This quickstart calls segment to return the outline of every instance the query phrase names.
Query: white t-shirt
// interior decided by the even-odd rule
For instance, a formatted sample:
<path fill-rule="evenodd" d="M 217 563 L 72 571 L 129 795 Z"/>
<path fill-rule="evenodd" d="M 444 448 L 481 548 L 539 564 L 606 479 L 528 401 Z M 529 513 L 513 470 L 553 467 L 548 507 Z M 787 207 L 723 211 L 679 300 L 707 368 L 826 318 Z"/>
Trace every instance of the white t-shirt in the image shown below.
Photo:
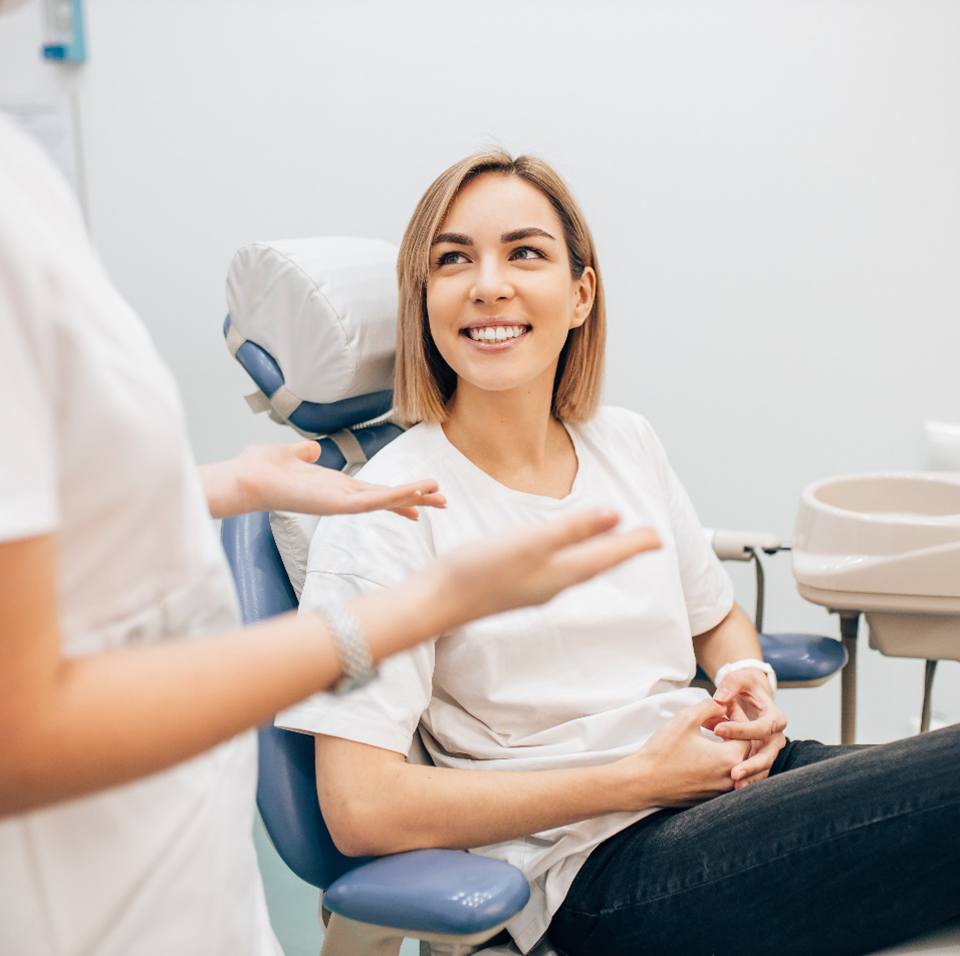
<path fill-rule="evenodd" d="M 238 608 L 229 572 L 206 508 L 175 384 L 142 324 L 112 286 L 89 245 L 80 214 L 67 187 L 37 146 L 0 118 L 0 541 L 55 532 L 57 543 L 57 586 L 63 654 L 75 656 L 239 626 Z M 0 952 L 9 954 L 144 956 L 179 954 L 279 954 L 270 928 L 252 842 L 256 761 L 255 736 L 249 732 L 181 765 L 129 784 L 0 820 Z"/>
<path fill-rule="evenodd" d="M 733 606 L 733 586 L 705 539 L 690 500 L 675 475 L 651 426 L 641 416 L 622 408 L 604 407 L 586 424 L 568 427 L 578 458 L 578 472 L 568 497 L 557 499 L 508 489 L 473 464 L 449 442 L 439 424 L 420 423 L 396 439 L 359 472 L 371 482 L 399 483 L 424 477 L 435 478 L 449 501 L 447 510 L 423 509 L 417 524 L 388 513 L 323 518 L 312 541 L 301 608 L 318 608 L 374 588 L 393 585 L 430 560 L 487 535 L 532 525 L 587 506 L 607 506 L 622 513 L 621 527 L 654 526 L 664 545 L 558 595 L 544 606 L 517 610 L 481 620 L 383 662 L 379 679 L 343 698 L 321 693 L 277 716 L 279 726 L 354 740 L 408 755 L 418 724 L 427 750 L 437 766 L 475 770 L 534 770 L 602 765 L 634 752 L 673 715 L 707 697 L 705 691 L 689 687 L 696 666 L 691 637 L 717 625 Z M 513 863 L 531 880 L 531 901 L 506 926 L 523 953 L 529 952 L 544 933 L 590 849 L 656 808 L 641 811 L 613 813 L 472 850 Z"/>

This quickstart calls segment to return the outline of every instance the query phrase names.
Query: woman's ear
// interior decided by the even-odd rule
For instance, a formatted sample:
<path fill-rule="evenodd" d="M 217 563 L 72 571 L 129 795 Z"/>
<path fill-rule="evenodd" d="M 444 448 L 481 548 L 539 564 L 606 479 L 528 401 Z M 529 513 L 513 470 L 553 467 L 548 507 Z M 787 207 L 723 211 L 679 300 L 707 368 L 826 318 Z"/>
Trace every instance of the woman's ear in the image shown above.
<path fill-rule="evenodd" d="M 586 266 L 580 278 L 576 282 L 574 288 L 574 305 L 573 316 L 569 328 L 577 328 L 583 325 L 592 310 L 596 291 L 596 274 L 592 267 Z"/>

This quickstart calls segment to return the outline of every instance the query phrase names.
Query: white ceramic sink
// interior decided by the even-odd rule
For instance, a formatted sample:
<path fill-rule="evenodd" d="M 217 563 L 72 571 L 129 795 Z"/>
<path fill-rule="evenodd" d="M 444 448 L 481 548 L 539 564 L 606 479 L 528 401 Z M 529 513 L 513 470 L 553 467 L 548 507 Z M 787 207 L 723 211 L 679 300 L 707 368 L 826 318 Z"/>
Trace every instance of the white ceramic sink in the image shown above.
<path fill-rule="evenodd" d="M 836 610 L 858 610 L 866 613 L 871 646 L 889 655 L 935 659 L 960 659 L 960 475 L 935 473 L 844 475 L 816 482 L 803 492 L 796 522 L 793 551 L 793 569 L 800 594 L 812 602 Z"/>

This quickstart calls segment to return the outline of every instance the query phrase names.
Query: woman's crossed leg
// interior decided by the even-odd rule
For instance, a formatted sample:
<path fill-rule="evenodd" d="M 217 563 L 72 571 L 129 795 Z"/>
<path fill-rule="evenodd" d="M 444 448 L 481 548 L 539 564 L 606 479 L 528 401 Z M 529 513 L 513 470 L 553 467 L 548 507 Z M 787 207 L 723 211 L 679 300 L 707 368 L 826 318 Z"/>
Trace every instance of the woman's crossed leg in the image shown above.
<path fill-rule="evenodd" d="M 549 939 L 570 956 L 637 956 L 641 954 L 739 956 L 864 953 L 906 939 L 960 915 L 960 724 L 929 733 L 883 745 L 836 747 L 813 741 L 791 741 L 780 753 L 768 779 L 687 809 L 663 809 L 609 838 L 591 853 L 550 925 Z"/>

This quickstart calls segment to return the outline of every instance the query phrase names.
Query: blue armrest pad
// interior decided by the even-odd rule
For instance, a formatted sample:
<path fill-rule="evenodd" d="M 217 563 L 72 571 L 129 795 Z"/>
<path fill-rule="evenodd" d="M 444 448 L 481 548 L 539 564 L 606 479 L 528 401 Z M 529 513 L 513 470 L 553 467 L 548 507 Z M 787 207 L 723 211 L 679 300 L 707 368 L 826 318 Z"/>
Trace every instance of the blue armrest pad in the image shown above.
<path fill-rule="evenodd" d="M 780 633 L 760 635 L 764 658 L 774 669 L 780 682 L 801 682 L 824 679 L 843 668 L 847 661 L 847 652 L 841 641 L 828 637 L 809 634 Z"/>
<path fill-rule="evenodd" d="M 826 678 L 840 670 L 847 663 L 847 650 L 840 641 L 826 636 L 794 633 L 768 634 L 760 634 L 763 659 L 772 666 L 780 683 L 817 681 Z M 698 666 L 696 679 L 707 680 L 707 675 Z"/>
<path fill-rule="evenodd" d="M 481 932 L 504 923 L 525 906 L 530 896 L 529 884 L 521 872 L 510 864 L 462 851 L 429 849 L 413 851 L 382 857 L 351 870 L 330 885 L 324 895 L 324 905 L 331 911 L 356 921 L 411 931 L 464 935 Z"/>

